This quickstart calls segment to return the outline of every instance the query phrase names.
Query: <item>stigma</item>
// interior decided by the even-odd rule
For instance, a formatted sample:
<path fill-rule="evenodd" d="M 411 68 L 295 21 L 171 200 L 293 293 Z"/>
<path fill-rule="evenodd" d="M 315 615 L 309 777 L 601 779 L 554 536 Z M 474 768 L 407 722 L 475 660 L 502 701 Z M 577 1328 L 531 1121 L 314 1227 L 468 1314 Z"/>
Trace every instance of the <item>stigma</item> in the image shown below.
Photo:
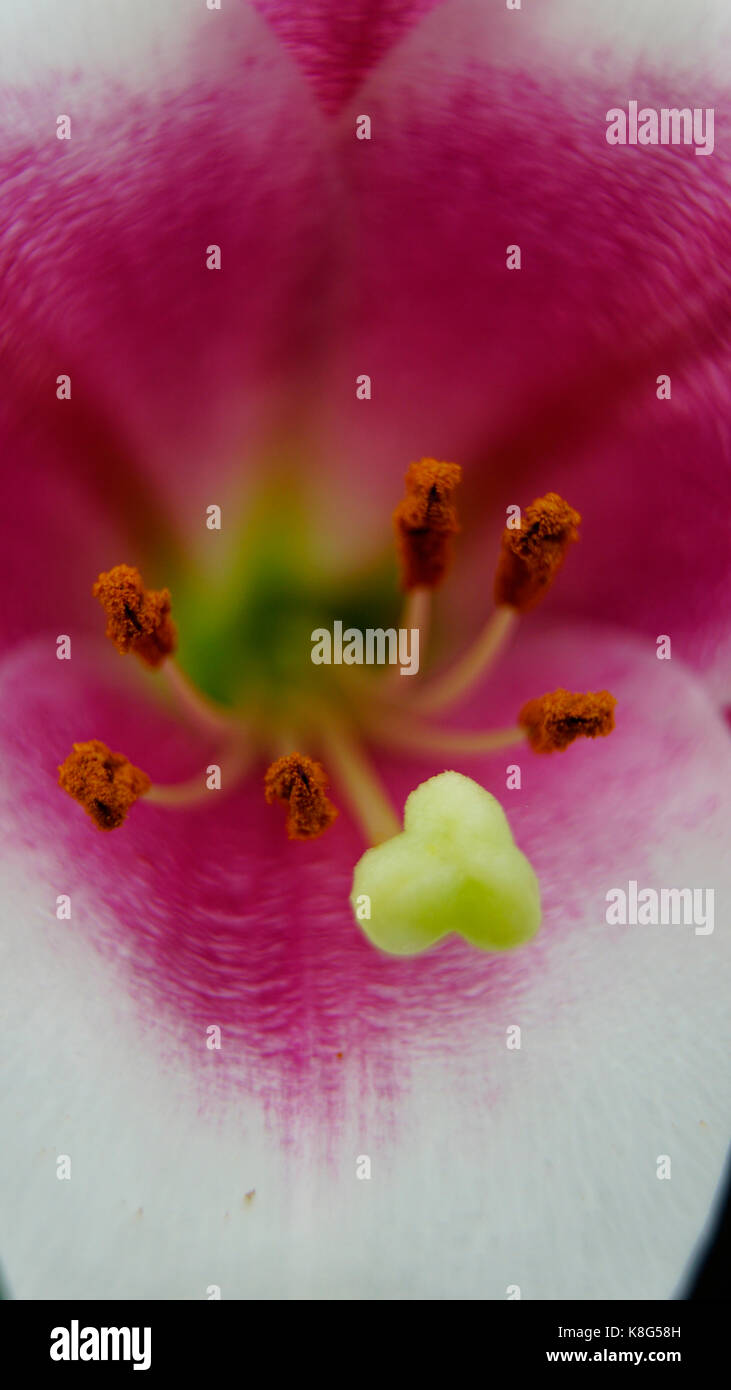
<path fill-rule="evenodd" d="M 338 813 L 337 809 L 325 794 L 328 783 L 328 778 L 321 764 L 302 754 L 296 752 L 280 758 L 269 767 L 264 780 L 266 801 L 270 805 L 279 800 L 287 806 L 287 832 L 290 839 L 312 839 L 318 836 L 331 825 Z"/>
<path fill-rule="evenodd" d="M 444 771 L 421 784 L 406 799 L 402 831 L 365 852 L 355 867 L 351 896 L 354 916 L 371 943 L 389 955 L 412 955 L 428 949 L 448 935 L 457 935 L 482 951 L 510 951 L 531 939 L 539 929 L 542 915 L 538 880 L 527 858 L 516 846 L 506 817 L 497 800 L 475 781 L 454 771 Z"/>
<path fill-rule="evenodd" d="M 151 782 L 147 774 L 135 766 L 122 754 L 114 753 L 100 740 L 94 739 L 85 742 L 75 743 L 71 752 L 59 768 L 59 785 L 84 807 L 87 813 L 101 830 L 113 830 L 122 825 L 130 808 L 136 800 L 150 790 Z"/>
<path fill-rule="evenodd" d="M 453 495 L 461 477 L 461 468 L 457 464 L 440 462 L 429 457 L 410 464 L 405 476 L 406 494 L 393 513 L 393 519 L 400 563 L 402 588 L 407 591 L 419 587 L 434 588 L 442 582 L 450 566 L 452 557 L 452 538 L 460 530 Z"/>
<path fill-rule="evenodd" d="M 614 711 L 616 704 L 616 698 L 608 691 L 572 693 L 563 688 L 526 702 L 519 713 L 518 723 L 526 732 L 529 744 L 536 753 L 549 753 L 563 750 L 579 737 L 607 737 L 615 727 Z"/>
<path fill-rule="evenodd" d="M 541 600 L 551 585 L 570 545 L 578 539 L 579 514 L 556 493 L 548 493 L 526 509 L 519 529 L 506 528 L 503 533 L 501 549 L 495 578 L 494 597 L 497 605 L 508 605 L 522 612 L 528 611 Z"/>
<path fill-rule="evenodd" d="M 100 574 L 92 589 L 93 596 L 98 598 L 107 617 L 106 634 L 121 653 L 132 652 L 150 667 L 157 668 L 177 648 L 177 632 L 171 616 L 171 596 L 167 589 L 156 591 L 145 589 L 139 569 L 121 563 L 109 571 Z"/>

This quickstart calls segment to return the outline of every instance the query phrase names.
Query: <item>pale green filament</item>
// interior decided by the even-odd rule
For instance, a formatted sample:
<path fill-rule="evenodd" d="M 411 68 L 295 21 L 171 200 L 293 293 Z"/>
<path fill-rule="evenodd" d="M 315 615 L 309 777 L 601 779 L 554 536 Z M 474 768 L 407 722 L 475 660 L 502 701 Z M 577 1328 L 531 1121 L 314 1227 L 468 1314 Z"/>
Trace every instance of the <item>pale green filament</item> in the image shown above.
<path fill-rule="evenodd" d="M 421 952 L 448 934 L 455 933 L 480 949 L 498 951 L 511 949 L 530 939 L 537 932 L 541 918 L 539 886 L 531 865 L 515 845 L 505 814 L 495 798 L 470 778 L 449 770 L 432 778 L 415 789 L 406 800 L 403 832 L 364 853 L 355 868 L 351 901 L 358 922 L 371 941 L 382 950 L 399 956 Z"/>

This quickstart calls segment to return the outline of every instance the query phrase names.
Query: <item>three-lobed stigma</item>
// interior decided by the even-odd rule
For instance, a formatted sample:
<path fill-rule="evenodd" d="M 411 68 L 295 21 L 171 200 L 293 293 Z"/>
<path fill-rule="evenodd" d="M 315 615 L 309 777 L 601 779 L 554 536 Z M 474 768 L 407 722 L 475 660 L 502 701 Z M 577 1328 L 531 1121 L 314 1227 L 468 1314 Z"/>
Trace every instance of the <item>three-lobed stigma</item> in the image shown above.
<path fill-rule="evenodd" d="M 449 934 L 456 934 L 482 950 L 503 951 L 525 943 L 538 931 L 542 914 L 537 878 L 526 856 L 515 846 L 506 816 L 497 800 L 475 781 L 454 771 L 446 771 L 419 785 L 406 800 L 403 832 L 366 852 L 355 867 L 351 897 L 355 917 L 371 942 L 389 954 L 406 955 L 422 952 Z"/>

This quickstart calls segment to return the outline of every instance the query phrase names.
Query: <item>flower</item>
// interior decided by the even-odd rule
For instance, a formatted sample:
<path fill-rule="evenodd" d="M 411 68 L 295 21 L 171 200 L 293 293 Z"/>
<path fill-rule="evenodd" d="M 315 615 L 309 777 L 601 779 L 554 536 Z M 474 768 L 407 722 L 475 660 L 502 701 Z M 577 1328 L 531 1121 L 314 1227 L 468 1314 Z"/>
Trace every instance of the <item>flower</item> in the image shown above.
<path fill-rule="evenodd" d="M 712 16 L 689 48 L 681 8 L 652 35 L 651 49 L 576 3 L 503 14 L 470 4 L 371 7 L 365 42 L 326 4 L 233 6 L 180 23 L 176 6 L 76 6 L 14 18 L 23 67 L 8 99 L 3 372 L 10 390 L 2 424 L 17 512 L 7 537 L 9 650 L 2 667 L 3 861 L 9 904 L 2 977 L 14 983 L 5 1026 L 17 1049 L 2 1174 L 16 1214 L 2 1254 L 13 1293 L 20 1297 L 171 1296 L 465 1297 L 619 1297 L 670 1296 L 711 1203 L 724 1148 L 716 1073 L 729 947 L 682 927 L 608 928 L 604 892 L 629 880 L 721 887 L 727 744 L 714 697 L 723 649 L 725 412 L 721 264 L 728 233 L 723 151 L 610 149 L 603 140 L 604 112 L 636 81 L 655 103 L 716 102 L 726 33 Z M 394 575 L 379 555 L 404 464 L 428 452 L 466 465 L 456 568 L 443 588 L 441 659 L 459 652 L 483 622 L 505 508 L 552 489 L 583 514 L 582 541 L 489 680 L 467 695 L 451 727 L 502 726 L 544 691 L 612 691 L 623 714 L 611 739 L 531 761 L 520 790 L 507 791 L 505 754 L 450 756 L 456 770 L 496 792 L 541 884 L 545 925 L 522 952 L 491 958 L 451 940 L 422 957 L 395 961 L 373 950 L 343 909 L 362 839 L 344 813 L 316 843 L 288 842 L 252 777 L 212 808 L 133 807 L 122 829 L 103 836 L 56 788 L 57 764 L 75 741 L 102 739 L 159 783 L 196 775 L 214 757 L 213 733 L 194 733 L 159 700 L 156 677 L 103 645 L 92 580 L 128 560 L 172 594 L 182 664 L 211 698 L 227 703 L 246 685 L 264 705 L 303 679 L 291 638 L 325 611 L 383 619 Z M 382 755 L 379 769 L 396 803 L 441 768 L 402 753 Z M 71 141 L 57 141 L 48 111 L 70 111 Z M 71 635 L 72 661 L 55 661 L 55 634 Z M 359 113 L 371 114 L 372 141 L 354 139 Z M 221 534 L 204 526 L 209 504 L 222 506 Z M 506 270 L 505 249 L 522 245 L 521 272 Z M 657 635 L 672 637 L 672 661 L 656 660 Z M 356 399 L 359 373 L 372 375 L 372 400 Z M 206 270 L 209 244 L 222 247 L 222 271 Z M 661 1154 L 675 1163 L 669 1185 L 655 1176 Z M 655 381 L 671 374 L 672 401 L 658 400 Z M 71 1157 L 71 1181 L 56 1180 L 57 1156 Z M 71 376 L 71 399 L 56 398 L 58 375 Z"/>

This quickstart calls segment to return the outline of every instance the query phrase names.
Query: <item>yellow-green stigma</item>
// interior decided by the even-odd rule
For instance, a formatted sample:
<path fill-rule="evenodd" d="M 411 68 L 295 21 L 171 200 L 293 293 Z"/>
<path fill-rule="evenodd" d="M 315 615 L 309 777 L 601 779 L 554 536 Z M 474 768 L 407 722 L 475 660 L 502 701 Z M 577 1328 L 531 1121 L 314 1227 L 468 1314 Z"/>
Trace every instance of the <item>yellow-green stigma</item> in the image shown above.
<path fill-rule="evenodd" d="M 505 815 L 498 801 L 475 781 L 452 770 L 434 776 L 411 793 L 405 804 L 403 832 L 366 852 L 355 867 L 351 900 L 356 919 L 371 942 L 385 952 L 396 955 L 413 955 L 430 947 L 447 935 L 456 934 L 481 950 L 504 951 L 525 943 L 537 932 L 542 917 L 537 877 L 525 855 L 516 847 Z"/>

